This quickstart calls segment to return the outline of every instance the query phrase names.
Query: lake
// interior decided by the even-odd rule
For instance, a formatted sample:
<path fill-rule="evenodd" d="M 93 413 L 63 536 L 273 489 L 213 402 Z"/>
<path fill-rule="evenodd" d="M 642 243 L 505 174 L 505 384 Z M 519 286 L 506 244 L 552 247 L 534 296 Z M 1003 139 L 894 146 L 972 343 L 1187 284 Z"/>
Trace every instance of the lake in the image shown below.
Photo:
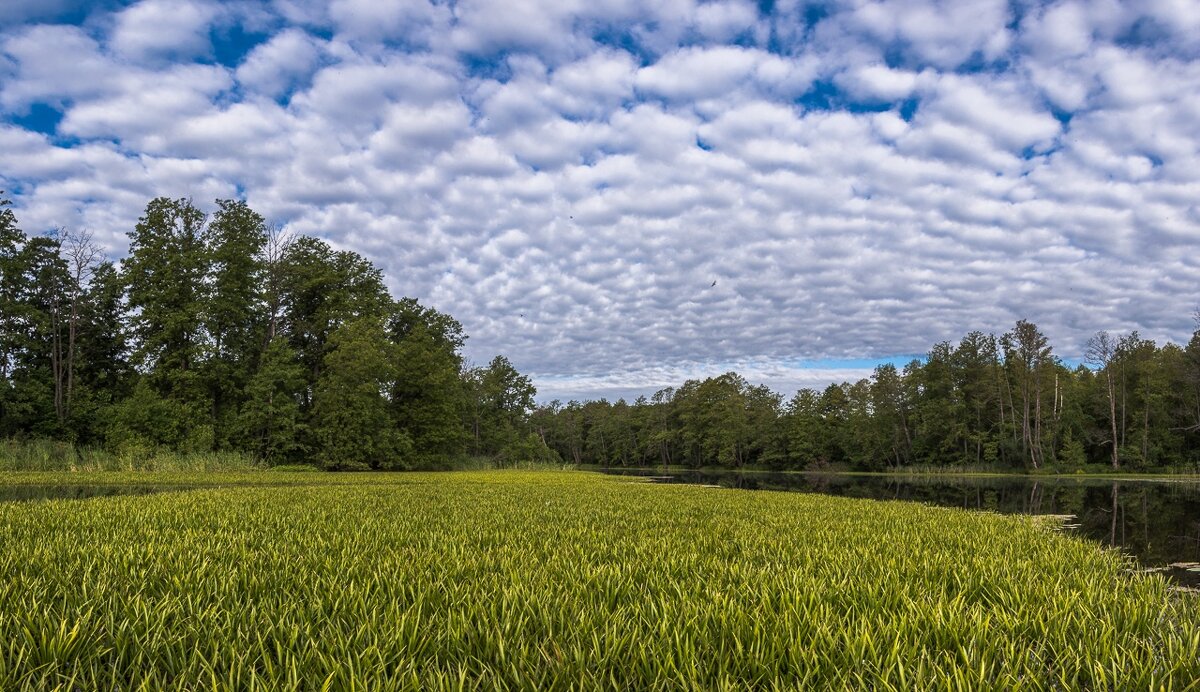
<path fill-rule="evenodd" d="M 849 497 L 920 502 L 942 506 L 1016 514 L 1072 515 L 1067 523 L 1068 529 L 1133 556 L 1145 568 L 1163 572 L 1178 585 L 1200 588 L 1200 482 L 1167 480 L 1115 480 L 1061 477 L 919 476 L 874 476 L 794 473 L 604 469 L 606 473 L 646 476 L 656 482 L 701 484 L 751 490 L 780 490 L 819 493 Z"/>

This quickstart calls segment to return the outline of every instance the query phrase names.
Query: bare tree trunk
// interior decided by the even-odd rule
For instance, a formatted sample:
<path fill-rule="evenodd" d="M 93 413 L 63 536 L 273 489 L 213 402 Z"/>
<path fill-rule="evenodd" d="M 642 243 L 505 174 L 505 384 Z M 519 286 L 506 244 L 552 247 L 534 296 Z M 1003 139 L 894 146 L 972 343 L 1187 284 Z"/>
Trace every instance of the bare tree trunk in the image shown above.
<path fill-rule="evenodd" d="M 1149 398 L 1148 396 L 1144 405 L 1144 409 L 1142 439 L 1142 455 L 1143 463 L 1149 463 L 1148 448 L 1150 411 Z"/>
<path fill-rule="evenodd" d="M 67 335 L 65 400 L 63 406 L 63 417 L 70 415 L 73 398 L 76 364 L 76 357 L 81 303 L 83 295 L 97 268 L 104 259 L 104 252 L 94 240 L 93 234 L 90 230 L 76 231 L 59 230 L 59 239 L 62 250 L 65 254 L 71 274 L 70 299 Z"/>
<path fill-rule="evenodd" d="M 1110 423 L 1112 439 L 1111 450 L 1111 462 L 1114 469 L 1119 469 L 1118 437 L 1116 405 L 1115 385 L 1113 376 L 1110 369 L 1106 369 L 1107 386 L 1110 409 Z"/>
<path fill-rule="evenodd" d="M 1039 364 L 1034 371 L 1035 393 L 1035 403 L 1033 427 L 1033 445 L 1031 450 L 1034 461 L 1034 467 L 1039 468 L 1044 460 L 1044 451 L 1042 445 L 1042 431 L 1041 426 L 1042 422 L 1041 401 L 1042 387 Z"/>
<path fill-rule="evenodd" d="M 1118 436 L 1115 383 L 1113 373 L 1113 362 L 1116 351 L 1116 347 L 1114 341 L 1106 331 L 1100 331 L 1089 340 L 1085 354 L 1086 360 L 1095 367 L 1103 369 L 1109 405 L 1111 439 L 1111 464 L 1114 469 L 1119 469 Z"/>
<path fill-rule="evenodd" d="M 1121 404 L 1120 445 L 1124 447 L 1126 438 L 1127 404 L 1127 391 L 1124 365 L 1121 368 L 1121 394 L 1120 392 Z"/>
<path fill-rule="evenodd" d="M 276 337 L 281 316 L 283 296 L 284 268 L 283 264 L 295 239 L 293 234 L 273 225 L 267 228 L 267 241 L 263 251 L 266 269 L 266 298 L 268 313 L 268 320 L 264 342 L 268 343 Z"/>

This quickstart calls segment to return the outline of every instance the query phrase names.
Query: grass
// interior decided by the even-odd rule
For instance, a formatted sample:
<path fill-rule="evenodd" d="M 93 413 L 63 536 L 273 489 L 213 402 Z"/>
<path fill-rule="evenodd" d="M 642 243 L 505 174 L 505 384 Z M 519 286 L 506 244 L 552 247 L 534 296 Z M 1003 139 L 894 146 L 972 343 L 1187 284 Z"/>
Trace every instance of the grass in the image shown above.
<path fill-rule="evenodd" d="M 54 471 L 77 472 L 102 471 L 140 471 L 205 472 L 251 470 L 261 466 L 253 457 L 237 452 L 180 452 L 162 449 L 140 449 L 117 454 L 98 448 L 76 446 L 69 442 L 39 439 L 31 440 L 0 439 L 0 471 Z"/>
<path fill-rule="evenodd" d="M 1042 520 L 822 496 L 658 485 L 594 474 L 508 471 L 434 474 L 185 474 L 154 476 L 162 484 L 219 483 L 224 487 L 87 500 L 0 503 L 0 689 L 555 689 L 578 688 L 648 689 L 1186 689 L 1200 678 L 1200 611 L 1193 596 L 1171 592 L 1160 576 L 1134 574 L 1122 556 L 1050 529 Z M 37 483 L 55 474 L 0 474 L 0 482 Z M 83 474 L 116 483 L 146 483 L 145 475 Z"/>

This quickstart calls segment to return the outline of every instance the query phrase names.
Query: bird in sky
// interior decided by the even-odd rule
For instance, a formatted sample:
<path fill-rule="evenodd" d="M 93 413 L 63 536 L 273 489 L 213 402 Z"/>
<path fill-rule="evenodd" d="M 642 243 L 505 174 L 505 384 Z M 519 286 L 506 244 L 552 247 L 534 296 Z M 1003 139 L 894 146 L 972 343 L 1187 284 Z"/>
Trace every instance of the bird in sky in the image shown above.
<path fill-rule="evenodd" d="M 715 280 L 714 280 L 709 288 L 714 287 L 717 285 L 717 281 Z"/>

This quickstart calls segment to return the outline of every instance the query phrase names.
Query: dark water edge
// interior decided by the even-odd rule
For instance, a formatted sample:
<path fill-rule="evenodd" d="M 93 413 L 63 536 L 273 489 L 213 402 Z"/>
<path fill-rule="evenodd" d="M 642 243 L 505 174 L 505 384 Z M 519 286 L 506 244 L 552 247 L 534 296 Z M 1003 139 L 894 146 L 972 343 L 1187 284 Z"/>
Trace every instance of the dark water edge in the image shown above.
<path fill-rule="evenodd" d="M 1162 572 L 1177 585 L 1200 589 L 1200 482 L 1193 480 L 1109 480 L 1100 478 L 955 476 L 884 476 L 718 471 L 656 471 L 644 469 L 602 469 L 606 473 L 645 476 L 656 482 L 702 484 L 749 490 L 782 490 L 881 500 L 897 500 L 1010 514 L 1071 515 L 1067 529 L 1133 556 L 1144 569 Z"/>
<path fill-rule="evenodd" d="M 10 486 L 0 486 L 0 502 L 22 502 L 64 499 L 83 499 L 124 495 L 141 495 L 190 489 L 184 486 L 147 486 L 125 485 L 14 485 Z"/>

